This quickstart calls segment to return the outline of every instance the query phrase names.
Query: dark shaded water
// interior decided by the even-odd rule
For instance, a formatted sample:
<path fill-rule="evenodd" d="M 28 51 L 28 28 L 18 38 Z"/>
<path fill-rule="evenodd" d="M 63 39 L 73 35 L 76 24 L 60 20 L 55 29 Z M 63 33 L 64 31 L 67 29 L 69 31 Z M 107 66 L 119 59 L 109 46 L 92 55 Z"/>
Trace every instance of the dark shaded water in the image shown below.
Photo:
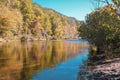
<path fill-rule="evenodd" d="M 82 80 L 82 76 L 78 74 L 81 70 L 80 66 L 81 67 L 85 67 L 87 66 L 88 54 L 88 46 L 87 41 L 83 40 L 70 40 L 66 41 L 48 41 L 32 42 L 22 43 L 18 42 L 2 43 L 0 45 L 0 80 Z"/>

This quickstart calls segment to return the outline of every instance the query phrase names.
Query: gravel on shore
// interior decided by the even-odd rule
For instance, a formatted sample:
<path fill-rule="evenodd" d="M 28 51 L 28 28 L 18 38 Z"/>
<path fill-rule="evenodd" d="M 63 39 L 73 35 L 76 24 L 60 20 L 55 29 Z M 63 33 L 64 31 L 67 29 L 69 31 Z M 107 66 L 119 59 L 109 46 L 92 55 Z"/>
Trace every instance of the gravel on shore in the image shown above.
<path fill-rule="evenodd" d="M 95 65 L 95 67 L 91 72 L 88 77 L 88 80 L 120 80 L 120 58 L 115 58 L 113 59 L 102 61 L 99 63 L 101 64 Z"/>

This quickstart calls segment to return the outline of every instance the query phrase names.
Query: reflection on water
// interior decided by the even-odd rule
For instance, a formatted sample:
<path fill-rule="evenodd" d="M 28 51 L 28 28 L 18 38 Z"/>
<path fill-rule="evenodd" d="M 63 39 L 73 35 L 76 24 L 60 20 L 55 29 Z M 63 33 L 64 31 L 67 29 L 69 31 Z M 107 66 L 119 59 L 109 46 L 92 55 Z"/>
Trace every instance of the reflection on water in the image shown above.
<path fill-rule="evenodd" d="M 83 64 L 82 61 L 87 59 L 88 48 L 85 48 L 89 45 L 85 42 L 81 42 L 81 40 L 78 44 L 78 40 L 75 44 L 75 41 L 41 41 L 39 42 L 30 42 L 22 43 L 18 42 L 2 43 L 0 45 L 0 80 L 38 80 L 76 80 L 76 78 L 79 77 L 75 75 L 79 72 L 79 68 L 78 67 Z M 73 79 L 72 78 L 73 76 Z"/>

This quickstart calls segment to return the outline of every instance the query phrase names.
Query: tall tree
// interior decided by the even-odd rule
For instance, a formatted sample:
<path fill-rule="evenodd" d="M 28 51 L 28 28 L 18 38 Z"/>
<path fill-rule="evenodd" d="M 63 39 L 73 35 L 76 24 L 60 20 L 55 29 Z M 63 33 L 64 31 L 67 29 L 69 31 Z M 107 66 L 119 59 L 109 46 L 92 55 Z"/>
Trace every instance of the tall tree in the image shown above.
<path fill-rule="evenodd" d="M 84 22 L 83 24 L 80 29 L 79 29 L 83 37 L 87 38 L 91 43 L 95 45 L 99 48 L 103 50 L 109 49 L 109 50 L 119 46 L 120 48 L 119 44 L 120 38 L 119 34 L 120 36 L 120 26 L 119 28 L 120 23 L 119 18 L 118 20 L 116 13 L 114 12 L 113 14 L 113 9 L 112 9 L 109 7 L 110 5 L 103 7 L 95 11 L 94 11 L 87 16 L 85 24 Z"/>

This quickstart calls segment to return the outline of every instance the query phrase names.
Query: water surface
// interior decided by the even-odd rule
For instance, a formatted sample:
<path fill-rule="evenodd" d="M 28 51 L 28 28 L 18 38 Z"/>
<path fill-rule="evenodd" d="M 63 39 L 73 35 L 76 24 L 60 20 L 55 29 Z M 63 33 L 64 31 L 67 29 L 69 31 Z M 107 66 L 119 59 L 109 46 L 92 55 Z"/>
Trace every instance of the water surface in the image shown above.
<path fill-rule="evenodd" d="M 0 80 L 81 80 L 81 75 L 80 77 L 79 73 L 81 70 L 80 66 L 86 66 L 86 65 L 88 58 L 88 46 L 87 41 L 81 40 L 70 40 L 66 41 L 48 41 L 30 42 L 23 43 L 17 42 L 1 43 L 0 46 Z"/>

